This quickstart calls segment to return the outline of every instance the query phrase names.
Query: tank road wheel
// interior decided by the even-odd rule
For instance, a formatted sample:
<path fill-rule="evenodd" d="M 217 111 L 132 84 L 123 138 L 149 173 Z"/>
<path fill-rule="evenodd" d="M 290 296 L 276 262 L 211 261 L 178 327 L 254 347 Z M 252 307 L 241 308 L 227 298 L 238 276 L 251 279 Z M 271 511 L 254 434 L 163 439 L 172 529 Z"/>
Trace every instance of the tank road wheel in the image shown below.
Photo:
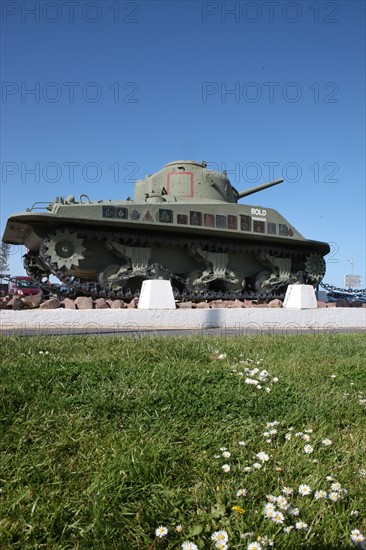
<path fill-rule="evenodd" d="M 203 273 L 202 271 L 194 271 L 189 274 L 189 275 L 186 280 L 186 287 L 190 290 L 200 292 L 206 289 L 207 289 L 207 285 L 205 283 L 202 279 Z"/>
<path fill-rule="evenodd" d="M 120 265 L 112 264 L 108 266 L 103 270 L 98 273 L 98 280 L 102 287 L 106 287 L 112 290 L 117 290 L 121 289 L 124 285 L 126 281 L 119 280 L 113 284 L 113 279 L 116 279 L 116 276 L 121 269 Z"/>
<path fill-rule="evenodd" d="M 316 284 L 320 282 L 323 278 L 326 270 L 326 266 L 324 258 L 318 253 L 312 252 L 307 255 L 305 261 L 305 273 L 308 278 L 312 284 Z"/>
<path fill-rule="evenodd" d="M 71 269 L 72 266 L 78 267 L 80 260 L 84 259 L 84 253 L 86 249 L 83 245 L 84 239 L 79 237 L 76 232 L 72 232 L 68 229 L 64 230 L 58 230 L 55 232 L 50 234 L 49 240 L 45 245 L 47 253 L 51 260 L 51 263 L 56 263 L 59 268 L 65 267 L 67 269 Z"/>
<path fill-rule="evenodd" d="M 263 291 L 261 292 L 266 292 L 271 290 L 272 286 L 270 283 L 271 271 L 267 270 L 262 270 L 256 275 L 254 285 L 255 290 L 258 292 Z"/>
<path fill-rule="evenodd" d="M 230 292 L 240 292 L 244 289 L 246 282 L 245 278 L 238 272 L 236 271 L 227 271 L 225 280 L 223 282 L 224 289 Z"/>

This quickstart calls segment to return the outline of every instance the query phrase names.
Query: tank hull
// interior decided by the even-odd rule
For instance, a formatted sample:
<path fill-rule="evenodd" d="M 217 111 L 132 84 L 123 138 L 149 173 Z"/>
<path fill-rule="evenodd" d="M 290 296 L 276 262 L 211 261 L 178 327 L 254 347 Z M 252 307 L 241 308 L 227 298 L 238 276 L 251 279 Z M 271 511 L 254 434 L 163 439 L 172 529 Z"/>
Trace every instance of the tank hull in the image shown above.
<path fill-rule="evenodd" d="M 292 225 L 275 210 L 262 207 L 200 200 L 195 202 L 140 204 L 127 201 L 64 204 L 54 203 L 48 212 L 26 212 L 13 215 L 8 221 L 3 240 L 15 244 L 24 244 L 29 250 L 26 260 L 28 272 L 38 279 L 53 273 L 75 292 L 94 295 L 113 296 L 131 296 L 138 292 L 144 279 L 157 278 L 169 279 L 179 295 L 201 297 L 234 296 L 254 297 L 258 295 L 272 296 L 285 291 L 286 285 L 302 279 L 316 286 L 324 276 L 325 268 L 323 257 L 330 251 L 327 243 L 305 239 Z"/>

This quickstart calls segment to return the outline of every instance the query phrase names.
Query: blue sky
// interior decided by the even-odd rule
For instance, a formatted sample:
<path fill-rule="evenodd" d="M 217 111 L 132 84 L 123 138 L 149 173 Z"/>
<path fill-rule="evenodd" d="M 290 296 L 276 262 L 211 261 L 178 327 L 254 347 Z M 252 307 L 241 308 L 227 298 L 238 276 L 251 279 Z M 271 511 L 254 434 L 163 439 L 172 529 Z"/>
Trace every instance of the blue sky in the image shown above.
<path fill-rule="evenodd" d="M 248 203 L 278 209 L 305 237 L 333 243 L 324 281 L 342 287 L 344 274 L 352 272 L 349 259 L 354 258 L 354 271 L 362 276 L 362 284 L 365 288 L 365 2 L 317 2 L 159 1 L 39 2 L 27 1 L 2 1 L 2 5 L 1 234 L 10 214 L 24 210 L 36 201 L 51 201 L 55 196 L 86 193 L 93 199 L 124 199 L 133 193 L 133 181 L 155 171 L 168 162 L 179 159 L 205 160 L 213 167 L 228 170 L 232 183 L 240 189 L 283 176 L 286 183 L 247 198 Z M 11 274 L 22 274 L 21 247 L 12 249 Z"/>

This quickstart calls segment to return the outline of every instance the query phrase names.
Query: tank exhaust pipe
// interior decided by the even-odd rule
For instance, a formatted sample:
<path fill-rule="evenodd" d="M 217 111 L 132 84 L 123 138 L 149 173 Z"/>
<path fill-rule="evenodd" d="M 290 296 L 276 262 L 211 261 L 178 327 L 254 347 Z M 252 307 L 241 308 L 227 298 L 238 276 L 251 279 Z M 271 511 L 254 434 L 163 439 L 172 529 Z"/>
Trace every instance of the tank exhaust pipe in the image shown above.
<path fill-rule="evenodd" d="M 237 193 L 237 199 L 238 200 L 245 197 L 271 187 L 279 184 L 283 182 L 285 180 L 282 178 L 277 180 L 276 180 L 259 185 Z"/>

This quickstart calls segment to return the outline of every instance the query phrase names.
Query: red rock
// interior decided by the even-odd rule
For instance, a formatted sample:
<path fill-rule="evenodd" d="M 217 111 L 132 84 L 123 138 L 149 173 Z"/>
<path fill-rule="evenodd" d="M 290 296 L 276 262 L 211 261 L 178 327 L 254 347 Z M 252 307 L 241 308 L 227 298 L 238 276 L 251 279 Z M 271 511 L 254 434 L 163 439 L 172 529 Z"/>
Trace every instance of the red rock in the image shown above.
<path fill-rule="evenodd" d="M 330 302 L 326 304 L 326 307 L 329 308 L 333 308 L 337 307 L 336 303 L 334 302 Z"/>
<path fill-rule="evenodd" d="M 83 296 L 78 296 L 74 301 L 75 306 L 78 310 L 82 310 L 93 309 L 93 301 L 91 297 Z"/>
<path fill-rule="evenodd" d="M 26 309 L 27 308 L 32 309 L 37 308 L 40 306 L 42 299 L 41 294 L 37 294 L 39 295 L 35 295 L 25 296 L 21 298 L 22 303 Z"/>
<path fill-rule="evenodd" d="M 22 305 L 21 298 L 17 296 L 13 296 L 7 304 L 6 308 L 9 309 L 18 310 L 22 309 Z"/>
<path fill-rule="evenodd" d="M 210 307 L 210 303 L 206 302 L 200 302 L 196 304 L 196 308 L 199 309 L 209 309 Z"/>
<path fill-rule="evenodd" d="M 108 309 L 110 308 L 109 304 L 107 304 L 106 300 L 102 297 L 95 299 L 94 304 L 96 309 Z"/>
<path fill-rule="evenodd" d="M 282 308 L 283 306 L 283 304 L 281 300 L 279 299 L 273 299 L 267 304 L 269 308 Z"/>
<path fill-rule="evenodd" d="M 253 306 L 253 302 L 250 300 L 244 300 L 242 308 L 243 307 L 248 308 L 252 308 Z"/>
<path fill-rule="evenodd" d="M 216 309 L 229 307 L 226 304 L 226 302 L 220 299 L 221 300 L 215 300 L 210 302 L 211 306 L 211 308 Z"/>
<path fill-rule="evenodd" d="M 320 308 L 326 308 L 327 306 L 327 304 L 325 302 L 321 301 L 318 300 L 317 303 L 317 307 Z"/>
<path fill-rule="evenodd" d="M 50 310 L 51 309 L 56 309 L 60 307 L 61 305 L 60 301 L 56 298 L 49 298 L 51 299 L 47 300 L 40 304 L 40 309 Z"/>
<path fill-rule="evenodd" d="M 243 308 L 244 306 L 243 302 L 241 300 L 237 299 L 235 299 L 233 303 L 233 307 L 238 308 Z"/>
<path fill-rule="evenodd" d="M 74 302 L 75 301 L 71 299 L 66 297 L 62 302 L 61 305 L 63 305 L 65 309 L 72 310 L 76 310 L 76 306 Z"/>
<path fill-rule="evenodd" d="M 364 304 L 360 301 L 356 300 L 349 303 L 350 307 L 362 307 L 363 305 Z"/>
<path fill-rule="evenodd" d="M 193 308 L 193 304 L 192 301 L 187 301 L 183 302 L 177 303 L 177 308 L 180 309 L 191 309 Z"/>
<path fill-rule="evenodd" d="M 137 308 L 138 303 L 138 299 L 137 298 L 133 298 L 127 306 L 128 309 L 133 309 Z"/>
<path fill-rule="evenodd" d="M 120 309 L 125 308 L 127 307 L 124 301 L 120 299 L 110 299 L 105 302 L 108 304 L 109 304 L 110 308 L 115 309 Z"/>

